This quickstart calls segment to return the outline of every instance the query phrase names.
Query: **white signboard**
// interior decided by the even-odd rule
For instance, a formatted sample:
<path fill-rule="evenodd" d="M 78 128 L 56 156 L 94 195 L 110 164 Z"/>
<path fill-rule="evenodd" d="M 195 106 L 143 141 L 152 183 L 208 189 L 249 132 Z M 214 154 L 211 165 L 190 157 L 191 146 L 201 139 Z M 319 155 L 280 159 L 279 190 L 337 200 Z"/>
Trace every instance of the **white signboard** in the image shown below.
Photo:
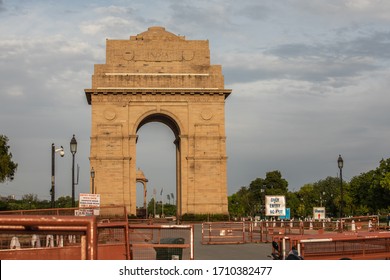
<path fill-rule="evenodd" d="M 100 194 L 96 194 L 80 193 L 79 198 L 79 207 L 82 208 L 87 208 L 100 207 Z"/>
<path fill-rule="evenodd" d="M 77 209 L 79 210 L 75 210 L 75 216 L 92 216 L 94 215 L 94 211 L 96 210 L 93 209 Z"/>
<path fill-rule="evenodd" d="M 325 207 L 313 207 L 313 218 L 315 219 L 322 220 L 320 219 L 325 219 Z"/>
<path fill-rule="evenodd" d="M 268 216 L 285 216 L 286 214 L 286 209 L 285 196 L 276 196 L 268 195 L 266 196 L 265 197 L 265 204 L 266 208 L 265 211 L 266 211 L 265 215 Z"/>
<path fill-rule="evenodd" d="M 100 213 L 99 209 L 100 205 L 100 194 L 96 194 L 80 193 L 79 198 L 79 208 L 81 209 L 75 210 L 75 215 L 78 216 L 86 216 L 99 215 Z"/>

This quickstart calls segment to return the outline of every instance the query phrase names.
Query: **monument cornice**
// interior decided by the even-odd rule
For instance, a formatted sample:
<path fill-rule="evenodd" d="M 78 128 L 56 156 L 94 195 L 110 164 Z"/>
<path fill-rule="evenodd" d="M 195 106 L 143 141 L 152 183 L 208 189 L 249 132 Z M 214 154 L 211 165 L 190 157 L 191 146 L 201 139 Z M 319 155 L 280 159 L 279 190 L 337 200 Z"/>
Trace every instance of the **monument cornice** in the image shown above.
<path fill-rule="evenodd" d="M 119 161 L 117 160 L 124 161 L 128 161 L 132 160 L 132 157 L 126 156 L 93 156 L 89 157 L 90 160 L 94 160 L 105 161 L 105 160 L 110 161 Z"/>
<path fill-rule="evenodd" d="M 89 105 L 91 105 L 91 95 L 152 95 L 224 95 L 225 99 L 229 96 L 232 91 L 231 89 L 206 88 L 95 88 L 93 89 L 84 89 L 86 96 Z"/>

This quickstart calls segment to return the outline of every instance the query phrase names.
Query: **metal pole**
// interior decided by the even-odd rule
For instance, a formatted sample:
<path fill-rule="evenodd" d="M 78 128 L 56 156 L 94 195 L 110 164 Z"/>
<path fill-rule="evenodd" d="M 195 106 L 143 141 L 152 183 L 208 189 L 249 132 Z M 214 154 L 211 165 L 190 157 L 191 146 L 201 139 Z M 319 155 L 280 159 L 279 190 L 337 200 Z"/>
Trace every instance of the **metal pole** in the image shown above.
<path fill-rule="evenodd" d="M 340 180 L 341 196 L 340 211 L 340 220 L 341 222 L 341 218 L 343 217 L 343 206 L 344 202 L 343 197 L 343 188 L 342 173 L 342 168 L 340 168 Z"/>
<path fill-rule="evenodd" d="M 52 143 L 51 154 L 51 163 L 52 167 L 51 172 L 51 191 L 50 189 L 51 197 L 51 208 L 55 208 L 55 148 L 54 143 Z"/>
<path fill-rule="evenodd" d="M 162 218 L 164 215 L 164 206 L 163 197 L 161 202 L 162 204 Z"/>
<path fill-rule="evenodd" d="M 338 166 L 340 170 L 340 204 L 340 214 L 339 212 L 340 218 L 340 228 L 342 232 L 342 222 L 341 218 L 343 217 L 343 206 L 344 202 L 343 195 L 343 187 L 342 176 L 343 160 L 340 154 L 337 161 L 338 162 Z"/>
<path fill-rule="evenodd" d="M 74 209 L 75 205 L 75 191 L 74 174 L 74 167 L 75 159 L 75 155 L 76 154 L 72 153 L 72 206 Z"/>
<path fill-rule="evenodd" d="M 75 138 L 75 137 L 74 133 L 73 136 L 70 142 L 70 150 L 72 154 L 72 207 L 75 207 L 75 186 L 74 173 L 74 169 L 75 155 L 77 151 L 77 142 Z"/>
<path fill-rule="evenodd" d="M 163 188 L 162 188 L 160 193 L 161 199 L 161 208 L 162 206 L 161 214 L 161 218 L 163 218 L 164 214 L 164 205 L 163 198 L 164 200 L 163 195 Z"/>
<path fill-rule="evenodd" d="M 92 194 L 95 194 L 95 188 L 94 184 L 95 172 L 93 166 L 90 172 L 90 174 L 92 181 Z"/>
<path fill-rule="evenodd" d="M 156 190 L 155 188 L 153 192 L 154 198 L 153 196 L 154 200 L 154 209 L 153 216 L 155 219 L 156 215 Z"/>

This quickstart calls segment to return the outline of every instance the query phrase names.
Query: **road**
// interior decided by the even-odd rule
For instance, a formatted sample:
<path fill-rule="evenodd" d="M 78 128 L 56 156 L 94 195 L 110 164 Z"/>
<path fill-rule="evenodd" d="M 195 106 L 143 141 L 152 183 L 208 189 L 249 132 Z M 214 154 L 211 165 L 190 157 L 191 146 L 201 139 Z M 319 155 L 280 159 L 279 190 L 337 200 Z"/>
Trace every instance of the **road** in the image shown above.
<path fill-rule="evenodd" d="M 203 245 L 201 242 L 202 237 L 201 230 L 201 224 L 194 224 L 194 259 L 197 260 L 269 260 L 268 255 L 272 252 L 272 247 L 270 243 L 252 243 L 240 244 L 218 245 Z"/>

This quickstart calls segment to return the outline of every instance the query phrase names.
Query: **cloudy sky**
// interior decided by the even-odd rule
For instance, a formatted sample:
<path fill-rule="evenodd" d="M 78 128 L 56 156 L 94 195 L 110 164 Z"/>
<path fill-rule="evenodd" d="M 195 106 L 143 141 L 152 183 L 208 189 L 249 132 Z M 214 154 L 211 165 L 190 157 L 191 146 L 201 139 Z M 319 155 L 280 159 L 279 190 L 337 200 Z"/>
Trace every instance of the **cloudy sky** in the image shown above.
<path fill-rule="evenodd" d="M 185 36 L 189 40 L 210 40 L 211 64 L 222 64 L 226 88 L 234 90 L 226 101 L 226 123 L 228 166 L 228 193 L 232 194 L 258 177 L 264 178 L 267 171 L 279 170 L 288 182 L 290 190 L 298 190 L 302 185 L 338 175 L 337 160 L 339 153 L 343 156 L 345 164 L 343 175 L 346 180 L 377 167 L 381 159 L 390 157 L 390 123 L 389 119 L 390 91 L 390 1 L 384 0 L 250 0 L 242 1 L 226 0 L 108 1 L 0 0 L 0 133 L 8 136 L 14 159 L 19 165 L 15 180 L 0 185 L 0 196 L 35 193 L 42 199 L 49 199 L 51 168 L 51 144 L 65 147 L 65 158 L 56 157 L 56 196 L 71 195 L 71 157 L 69 143 L 74 133 L 79 143 L 75 161 L 80 167 L 80 180 L 75 192 L 89 192 L 89 166 L 90 108 L 84 94 L 84 88 L 90 88 L 93 65 L 105 62 L 105 39 L 126 39 L 147 30 L 149 26 L 163 26 L 172 33 Z M 163 124 L 153 123 L 140 128 L 137 155 L 138 165 L 149 180 L 149 188 L 175 194 L 173 133 Z"/>

